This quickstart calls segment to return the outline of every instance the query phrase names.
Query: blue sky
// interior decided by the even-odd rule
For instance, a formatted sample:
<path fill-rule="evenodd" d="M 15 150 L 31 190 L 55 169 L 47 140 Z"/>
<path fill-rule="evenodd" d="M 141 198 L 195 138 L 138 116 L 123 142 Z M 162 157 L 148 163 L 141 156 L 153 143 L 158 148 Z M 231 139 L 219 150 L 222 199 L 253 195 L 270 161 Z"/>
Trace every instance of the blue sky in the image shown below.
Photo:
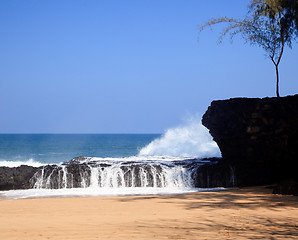
<path fill-rule="evenodd" d="M 248 1 L 231 0 L 227 1 L 217 0 L 210 1 L 190 0 L 129 0 L 125 1 L 77 0 L 1 0 L 0 5 L 0 113 L 0 133 L 162 133 L 168 128 L 178 125 L 191 116 L 204 113 L 212 100 L 236 97 L 258 97 L 275 96 L 275 77 L 274 67 L 261 48 L 251 46 L 237 37 L 232 45 L 227 37 L 221 46 L 216 43 L 221 26 L 215 28 L 211 31 L 207 30 L 199 34 L 197 25 L 202 24 L 210 18 L 223 16 L 242 17 L 246 13 Z M 297 67 L 298 46 L 294 43 L 292 51 L 287 47 L 280 66 L 280 96 L 296 94 L 298 90 Z"/>

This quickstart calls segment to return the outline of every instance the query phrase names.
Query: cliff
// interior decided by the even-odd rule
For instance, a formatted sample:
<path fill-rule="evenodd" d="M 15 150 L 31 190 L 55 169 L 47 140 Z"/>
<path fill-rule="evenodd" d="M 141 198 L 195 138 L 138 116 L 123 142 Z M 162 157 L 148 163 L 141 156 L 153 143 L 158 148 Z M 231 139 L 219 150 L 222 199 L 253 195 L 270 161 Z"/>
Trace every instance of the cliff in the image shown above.
<path fill-rule="evenodd" d="M 297 170 L 298 168 L 298 95 L 279 98 L 237 98 L 225 100 L 213 101 L 202 118 L 202 124 L 209 129 L 210 133 L 220 148 L 222 155 L 221 166 L 227 165 L 234 170 L 237 186 L 244 186 L 277 183 L 286 180 L 293 180 L 297 182 L 298 178 Z"/>

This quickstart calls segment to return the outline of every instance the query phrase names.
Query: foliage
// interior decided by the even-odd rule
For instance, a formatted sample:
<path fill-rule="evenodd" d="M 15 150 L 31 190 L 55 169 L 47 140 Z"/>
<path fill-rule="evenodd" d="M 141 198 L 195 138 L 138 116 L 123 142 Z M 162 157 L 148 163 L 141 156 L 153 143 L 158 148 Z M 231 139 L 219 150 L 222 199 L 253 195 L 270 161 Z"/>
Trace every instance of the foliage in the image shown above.
<path fill-rule="evenodd" d="M 213 18 L 200 27 L 200 31 L 204 30 L 207 27 L 211 27 L 219 23 L 226 23 L 227 25 L 220 34 L 218 39 L 218 43 L 221 43 L 224 37 L 229 34 L 232 41 L 235 35 L 240 34 L 245 41 L 253 45 L 258 45 L 262 47 L 275 66 L 277 79 L 276 93 L 279 98 L 279 78 L 278 67 L 286 45 L 292 48 L 292 41 L 295 40 L 298 35 L 298 0 L 251 0 L 248 8 L 248 12 L 244 19 L 239 19 L 224 17 L 215 19 Z"/>
<path fill-rule="evenodd" d="M 283 25 L 283 27 L 287 29 L 288 30 L 292 27 L 296 28 L 296 32 L 295 33 L 297 37 L 298 33 L 298 1 L 296 0 L 266 0 L 267 5 L 271 6 L 272 10 L 268 9 L 266 10 L 271 14 L 269 15 L 274 16 L 274 12 L 284 11 L 284 17 L 282 21 Z"/>

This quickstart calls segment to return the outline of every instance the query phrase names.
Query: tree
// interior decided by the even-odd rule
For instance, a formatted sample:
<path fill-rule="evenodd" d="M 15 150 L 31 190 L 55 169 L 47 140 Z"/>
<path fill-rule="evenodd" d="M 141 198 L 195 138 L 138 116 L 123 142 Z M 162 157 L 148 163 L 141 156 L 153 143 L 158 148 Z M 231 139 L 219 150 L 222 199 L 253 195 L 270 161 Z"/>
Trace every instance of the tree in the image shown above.
<path fill-rule="evenodd" d="M 285 13 L 284 24 L 285 22 L 284 27 L 291 27 L 293 23 L 294 24 L 296 29 L 296 34 L 297 36 L 298 26 L 298 1 L 296 0 L 267 0 L 267 2 L 269 2 L 276 12 L 279 8 L 280 8 L 284 10 Z"/>
<path fill-rule="evenodd" d="M 276 77 L 276 94 L 279 98 L 279 70 L 278 68 L 286 45 L 292 48 L 292 42 L 298 35 L 298 12 L 297 8 L 298 4 L 298 0 L 251 0 L 248 8 L 248 12 L 244 19 L 241 20 L 232 18 L 224 17 L 210 20 L 200 27 L 200 31 L 202 31 L 207 27 L 211 27 L 214 25 L 221 23 L 226 23 L 227 25 L 221 33 L 218 39 L 218 43 L 221 43 L 224 37 L 229 34 L 232 41 L 235 35 L 240 34 L 244 40 L 252 45 L 258 45 L 262 47 L 271 61 L 272 61 L 275 67 Z"/>

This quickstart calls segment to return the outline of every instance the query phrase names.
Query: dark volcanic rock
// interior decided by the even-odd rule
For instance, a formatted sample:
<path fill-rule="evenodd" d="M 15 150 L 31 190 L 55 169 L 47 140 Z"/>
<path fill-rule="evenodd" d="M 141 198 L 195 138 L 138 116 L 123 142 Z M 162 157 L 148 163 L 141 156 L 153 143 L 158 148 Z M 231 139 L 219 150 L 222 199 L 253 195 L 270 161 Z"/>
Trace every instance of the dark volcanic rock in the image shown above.
<path fill-rule="evenodd" d="M 8 168 L 10 167 L 0 167 L 0 190 L 22 189 L 26 189 L 30 188 L 30 184 L 29 180 L 30 180 L 37 170 L 38 168 L 33 167 L 24 165 L 23 165 L 19 167 Z"/>
<path fill-rule="evenodd" d="M 85 164 L 78 164 L 70 160 L 69 165 L 65 165 L 65 162 L 62 166 L 54 165 L 48 165 L 38 169 L 32 177 L 29 182 L 30 184 L 30 188 L 46 188 L 51 189 L 70 188 L 74 188 L 83 187 L 86 185 L 90 186 L 90 168 Z"/>
<path fill-rule="evenodd" d="M 235 171 L 235 175 L 238 186 L 244 186 L 264 184 L 269 184 L 291 178 L 297 181 L 298 157 L 298 95 L 279 98 L 266 98 L 262 99 L 254 98 L 237 98 L 219 101 L 213 101 L 204 115 L 202 121 L 203 125 L 207 127 L 220 149 L 225 163 L 233 167 Z"/>
<path fill-rule="evenodd" d="M 208 163 L 198 168 L 195 176 L 194 177 L 194 183 L 195 187 L 203 188 L 222 187 L 233 187 L 237 186 L 237 184 L 235 176 L 235 172 L 232 166 L 224 161 L 221 161 L 217 163 Z"/>
<path fill-rule="evenodd" d="M 80 157 L 76 157 L 71 160 L 67 162 L 62 163 L 62 165 L 78 164 L 81 164 L 82 161 L 88 160 L 88 158 L 83 156 L 78 156 Z"/>
<path fill-rule="evenodd" d="M 273 189 L 273 193 L 276 194 L 288 195 L 289 194 L 293 195 L 298 196 L 298 182 L 293 180 L 286 180 L 277 184 L 277 186 Z"/>

